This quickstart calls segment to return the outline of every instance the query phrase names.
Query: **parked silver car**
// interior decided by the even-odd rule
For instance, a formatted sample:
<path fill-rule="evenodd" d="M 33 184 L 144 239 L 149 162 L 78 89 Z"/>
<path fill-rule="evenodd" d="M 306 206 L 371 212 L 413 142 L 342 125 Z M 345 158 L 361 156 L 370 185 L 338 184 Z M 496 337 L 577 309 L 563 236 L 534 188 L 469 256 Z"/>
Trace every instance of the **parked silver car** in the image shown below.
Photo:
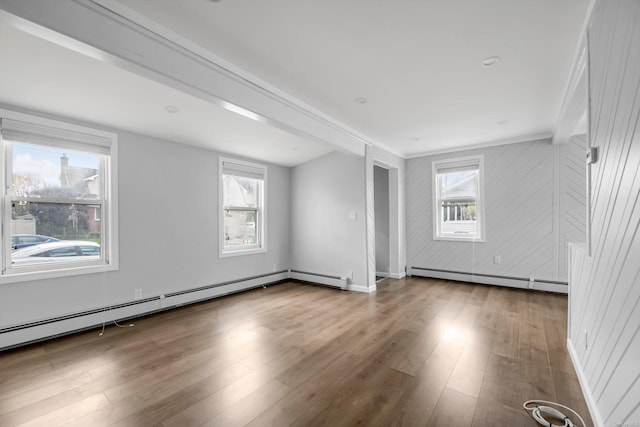
<path fill-rule="evenodd" d="M 12 264 L 19 265 L 43 263 L 69 261 L 92 260 L 100 260 L 100 244 L 89 241 L 62 241 L 50 242 L 27 247 L 13 251 L 11 255 L 12 259 Z"/>
<path fill-rule="evenodd" d="M 58 239 L 48 236 L 41 235 L 35 234 L 19 234 L 11 236 L 11 249 L 15 250 L 39 244 L 44 243 L 58 241 Z"/>

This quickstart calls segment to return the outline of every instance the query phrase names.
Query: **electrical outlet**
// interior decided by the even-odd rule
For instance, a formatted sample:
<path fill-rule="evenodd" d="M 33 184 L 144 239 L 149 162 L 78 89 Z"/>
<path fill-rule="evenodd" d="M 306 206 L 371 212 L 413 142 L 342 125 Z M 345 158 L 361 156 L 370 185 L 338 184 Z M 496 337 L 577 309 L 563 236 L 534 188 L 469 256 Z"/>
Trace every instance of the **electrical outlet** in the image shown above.
<path fill-rule="evenodd" d="M 134 299 L 137 300 L 142 299 L 142 288 L 136 288 L 134 291 Z"/>
<path fill-rule="evenodd" d="M 276 264 L 273 264 L 272 267 L 272 271 L 275 272 L 276 272 Z"/>
<path fill-rule="evenodd" d="M 353 273 L 352 271 L 348 271 L 347 273 L 347 277 L 349 280 L 353 280 Z"/>
<path fill-rule="evenodd" d="M 534 284 L 535 280 L 533 277 L 530 277 L 529 280 L 529 289 L 533 289 L 534 288 Z"/>
<path fill-rule="evenodd" d="M 494 256 L 494 264 L 500 264 L 501 262 L 501 257 L 499 256 Z"/>

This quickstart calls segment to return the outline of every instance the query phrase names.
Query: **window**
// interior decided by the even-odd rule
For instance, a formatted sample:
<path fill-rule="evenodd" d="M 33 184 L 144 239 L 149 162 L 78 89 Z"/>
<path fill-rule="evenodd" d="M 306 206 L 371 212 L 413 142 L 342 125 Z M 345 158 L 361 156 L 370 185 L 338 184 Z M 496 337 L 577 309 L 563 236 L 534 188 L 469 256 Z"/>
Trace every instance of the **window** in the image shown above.
<path fill-rule="evenodd" d="M 220 217 L 220 257 L 266 251 L 265 238 L 265 198 L 266 166 L 235 160 L 220 158 L 220 204 L 221 208 Z"/>
<path fill-rule="evenodd" d="M 1 282 L 38 279 L 117 269 L 115 159 L 117 139 L 114 134 L 84 127 L 0 109 L 0 127 L 4 193 L 2 201 L 2 261 Z"/>
<path fill-rule="evenodd" d="M 434 240 L 461 240 L 484 241 L 482 190 L 482 179 L 483 156 L 475 156 L 448 160 L 434 161 L 432 165 L 434 212 Z"/>

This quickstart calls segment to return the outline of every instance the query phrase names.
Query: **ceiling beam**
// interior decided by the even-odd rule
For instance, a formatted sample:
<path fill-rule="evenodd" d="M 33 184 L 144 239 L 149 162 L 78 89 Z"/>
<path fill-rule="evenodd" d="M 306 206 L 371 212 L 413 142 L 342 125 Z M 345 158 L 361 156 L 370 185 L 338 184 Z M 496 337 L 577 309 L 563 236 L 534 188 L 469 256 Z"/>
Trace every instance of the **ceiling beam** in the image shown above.
<path fill-rule="evenodd" d="M 366 137 L 318 111 L 287 95 L 217 57 L 212 53 L 149 21 L 144 26 L 122 7 L 116 10 L 114 2 L 95 0 L 0 0 L 0 17 L 10 24 L 24 31 L 191 95 L 249 118 L 263 122 L 300 136 L 331 144 L 338 150 L 364 156 L 365 146 L 372 143 Z"/>

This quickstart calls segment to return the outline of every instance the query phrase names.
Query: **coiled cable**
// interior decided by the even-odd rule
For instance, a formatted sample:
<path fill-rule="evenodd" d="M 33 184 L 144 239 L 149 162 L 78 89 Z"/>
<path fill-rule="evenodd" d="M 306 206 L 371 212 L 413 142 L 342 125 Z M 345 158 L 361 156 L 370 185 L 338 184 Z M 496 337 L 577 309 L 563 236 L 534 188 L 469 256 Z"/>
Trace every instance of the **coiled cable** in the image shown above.
<path fill-rule="evenodd" d="M 523 405 L 524 409 L 530 412 L 533 418 L 541 425 L 547 427 L 587 427 L 581 416 L 577 412 L 570 408 L 559 403 L 541 400 L 528 400 Z M 538 405 L 543 404 L 551 405 L 568 410 L 579 419 L 581 426 L 576 426 L 567 415 L 552 407 Z M 562 421 L 564 424 L 554 424 L 544 418 L 544 415 L 549 416 Z M 536 405 L 534 406 L 528 406 L 530 405 Z"/>

